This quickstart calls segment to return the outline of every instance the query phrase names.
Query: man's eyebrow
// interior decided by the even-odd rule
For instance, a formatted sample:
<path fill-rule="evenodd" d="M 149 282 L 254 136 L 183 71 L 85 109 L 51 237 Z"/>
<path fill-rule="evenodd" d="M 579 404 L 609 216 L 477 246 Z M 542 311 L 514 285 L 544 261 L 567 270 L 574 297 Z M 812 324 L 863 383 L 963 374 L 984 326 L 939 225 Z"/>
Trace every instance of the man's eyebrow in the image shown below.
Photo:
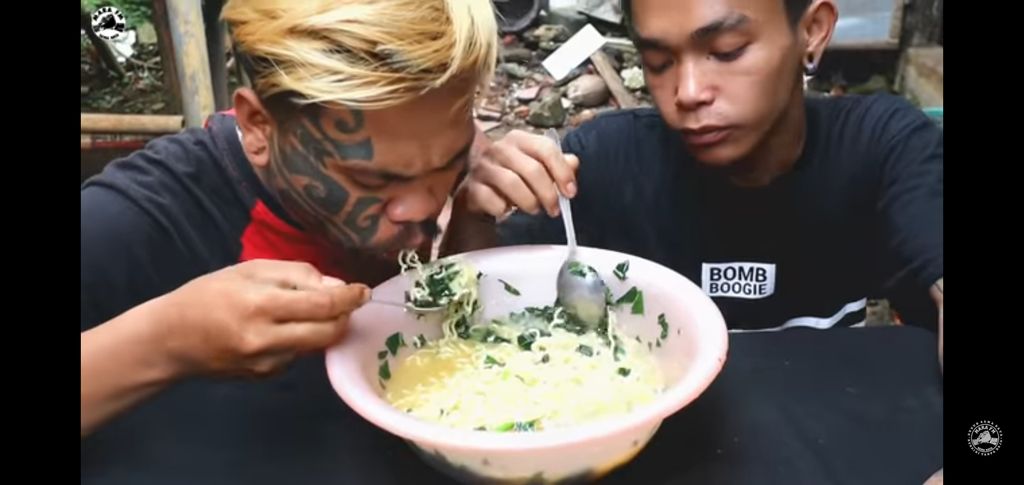
<path fill-rule="evenodd" d="M 634 42 L 638 50 L 653 50 L 666 51 L 670 50 L 666 43 L 658 39 L 645 37 L 637 35 Z"/>
<path fill-rule="evenodd" d="M 690 34 L 690 38 L 696 41 L 705 41 L 714 36 L 724 32 L 741 28 L 750 22 L 750 18 L 744 14 L 736 12 L 730 12 L 702 26 L 695 30 Z M 666 51 L 672 50 L 668 42 L 657 38 L 648 37 L 638 34 L 635 36 L 634 43 L 639 51 L 647 50 Z"/>
<path fill-rule="evenodd" d="M 367 167 L 349 167 L 366 175 L 379 177 L 389 182 L 407 182 L 426 175 L 432 173 L 445 171 L 451 168 L 467 156 L 473 144 L 473 140 L 471 140 L 442 166 L 431 170 L 425 173 L 414 176 L 399 174 Z"/>
<path fill-rule="evenodd" d="M 730 12 L 697 29 L 691 33 L 690 37 L 695 40 L 700 41 L 706 40 L 718 34 L 743 27 L 750 22 L 750 18 L 743 14 L 735 12 Z"/>

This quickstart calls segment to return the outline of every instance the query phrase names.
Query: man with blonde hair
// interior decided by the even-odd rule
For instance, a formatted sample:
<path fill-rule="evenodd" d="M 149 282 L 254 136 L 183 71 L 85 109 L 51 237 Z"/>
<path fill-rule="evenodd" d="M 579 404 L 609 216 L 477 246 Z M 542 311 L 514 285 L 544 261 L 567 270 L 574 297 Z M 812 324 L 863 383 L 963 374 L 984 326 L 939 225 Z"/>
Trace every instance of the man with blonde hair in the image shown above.
<path fill-rule="evenodd" d="M 368 300 L 369 286 L 396 272 L 395 255 L 401 249 L 429 247 L 438 215 L 460 179 L 475 136 L 470 107 L 476 88 L 487 83 L 495 62 L 498 38 L 495 15 L 488 0 L 335 0 L 331 1 L 231 0 L 222 10 L 253 86 L 236 91 L 232 113 L 213 115 L 206 127 L 155 140 L 143 150 L 115 162 L 81 188 L 82 435 L 169 384 L 191 375 L 263 375 L 279 369 L 299 354 L 328 347 L 341 337 L 350 312 Z"/>

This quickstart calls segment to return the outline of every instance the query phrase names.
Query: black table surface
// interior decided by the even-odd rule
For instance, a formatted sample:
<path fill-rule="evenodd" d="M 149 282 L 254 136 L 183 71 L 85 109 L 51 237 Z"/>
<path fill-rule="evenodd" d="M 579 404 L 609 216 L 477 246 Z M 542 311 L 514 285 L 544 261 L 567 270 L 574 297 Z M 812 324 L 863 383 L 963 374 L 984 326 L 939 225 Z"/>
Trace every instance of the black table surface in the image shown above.
<path fill-rule="evenodd" d="M 644 484 L 694 483 L 705 484 L 920 484 L 942 466 L 942 378 L 937 362 L 936 335 L 909 326 L 730 334 L 729 358 L 721 374 L 698 400 L 666 420 L 651 442 L 634 460 L 605 478 L 601 483 Z M 346 407 L 328 383 L 322 355 L 299 360 L 283 374 L 263 381 L 190 381 L 177 385 L 112 422 L 81 442 L 81 484 L 412 484 L 438 484 L 452 481 L 422 462 L 402 440 L 371 425 Z"/>

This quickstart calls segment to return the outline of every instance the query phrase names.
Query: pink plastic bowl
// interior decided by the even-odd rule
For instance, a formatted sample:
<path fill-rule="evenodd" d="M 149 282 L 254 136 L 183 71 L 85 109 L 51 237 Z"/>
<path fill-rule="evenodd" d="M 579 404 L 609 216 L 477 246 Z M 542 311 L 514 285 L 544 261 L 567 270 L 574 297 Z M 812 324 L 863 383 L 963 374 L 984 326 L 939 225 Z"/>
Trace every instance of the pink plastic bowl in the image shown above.
<path fill-rule="evenodd" d="M 326 353 L 326 366 L 332 386 L 350 408 L 382 429 L 408 441 L 424 459 L 447 474 L 467 483 L 557 482 L 567 480 L 598 478 L 627 462 L 643 449 L 664 419 L 688 405 L 702 393 L 718 375 L 726 359 L 728 343 L 726 325 L 717 307 L 694 283 L 670 269 L 635 256 L 599 249 L 579 248 L 578 258 L 597 269 L 616 297 L 635 285 L 644 292 L 645 313 L 641 316 L 619 311 L 618 319 L 630 339 L 638 335 L 644 342 L 656 340 L 662 332 L 656 317 L 663 312 L 669 325 L 668 336 L 654 351 L 668 386 L 655 401 L 626 415 L 564 429 L 527 433 L 503 433 L 455 430 L 418 420 L 392 407 L 384 398 L 378 381 L 379 354 L 388 336 L 401 331 L 407 343 L 421 333 L 431 340 L 441 334 L 440 327 L 406 313 L 401 309 L 371 303 L 352 315 L 348 337 Z M 503 316 L 528 306 L 544 306 L 554 301 L 556 274 L 566 255 L 565 246 L 520 246 L 491 249 L 459 255 L 487 275 L 482 279 L 480 293 L 485 318 Z M 398 276 L 375 288 L 375 298 L 401 301 L 412 280 L 407 276 Z M 628 280 L 620 281 L 611 273 L 617 264 L 629 260 Z M 518 298 L 507 293 L 497 278 L 505 280 L 522 292 Z M 390 361 L 391 365 L 415 349 L 407 345 Z"/>

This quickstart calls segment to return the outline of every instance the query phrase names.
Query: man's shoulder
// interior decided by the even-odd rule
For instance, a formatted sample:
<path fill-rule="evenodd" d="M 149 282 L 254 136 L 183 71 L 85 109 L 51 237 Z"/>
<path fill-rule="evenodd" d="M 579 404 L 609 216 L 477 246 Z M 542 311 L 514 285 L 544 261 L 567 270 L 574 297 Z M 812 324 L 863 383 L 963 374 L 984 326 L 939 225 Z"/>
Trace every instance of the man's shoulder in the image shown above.
<path fill-rule="evenodd" d="M 143 149 L 110 163 L 102 172 L 86 181 L 81 188 L 82 329 L 97 324 L 144 301 L 164 293 L 201 274 L 237 261 L 241 235 L 250 220 L 250 207 L 240 193 L 238 179 L 231 175 L 223 158 L 223 140 L 218 140 L 215 126 L 193 129 L 153 140 Z"/>
<path fill-rule="evenodd" d="M 851 95 L 825 98 L 807 99 L 808 104 L 817 116 L 823 117 L 822 121 L 835 128 L 834 133 L 861 133 L 876 136 L 889 135 L 908 126 L 922 126 L 933 128 L 932 122 L 923 111 L 901 96 L 881 93 L 869 95 Z"/>
<path fill-rule="evenodd" d="M 224 133 L 229 120 L 211 119 L 210 125 L 203 128 L 190 128 L 176 134 L 159 137 L 147 143 L 142 149 L 110 162 L 102 171 L 86 180 L 81 187 L 82 192 L 97 189 L 113 191 L 128 199 L 135 201 L 142 199 L 154 202 L 158 201 L 171 202 L 180 196 L 220 198 L 232 192 L 227 186 L 237 186 L 240 177 L 232 173 L 229 157 L 238 155 L 226 144 Z"/>

